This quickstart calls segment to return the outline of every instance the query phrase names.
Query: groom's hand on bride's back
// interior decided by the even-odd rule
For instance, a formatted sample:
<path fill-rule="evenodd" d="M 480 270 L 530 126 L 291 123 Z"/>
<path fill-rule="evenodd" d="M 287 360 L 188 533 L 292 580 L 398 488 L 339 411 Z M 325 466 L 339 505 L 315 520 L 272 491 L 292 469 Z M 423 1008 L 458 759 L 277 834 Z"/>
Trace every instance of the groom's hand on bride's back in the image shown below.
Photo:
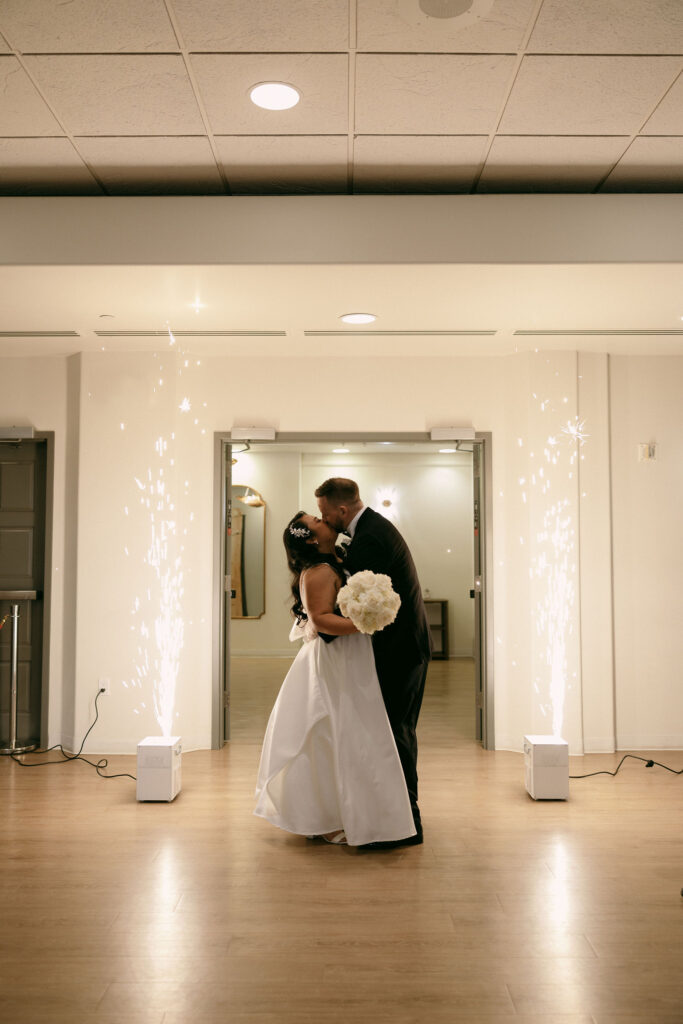
<path fill-rule="evenodd" d="M 321 632 L 317 635 L 326 643 L 330 643 L 336 639 L 338 639 L 336 635 L 325 634 Z M 334 614 L 343 617 L 341 612 L 339 608 L 334 608 Z"/>

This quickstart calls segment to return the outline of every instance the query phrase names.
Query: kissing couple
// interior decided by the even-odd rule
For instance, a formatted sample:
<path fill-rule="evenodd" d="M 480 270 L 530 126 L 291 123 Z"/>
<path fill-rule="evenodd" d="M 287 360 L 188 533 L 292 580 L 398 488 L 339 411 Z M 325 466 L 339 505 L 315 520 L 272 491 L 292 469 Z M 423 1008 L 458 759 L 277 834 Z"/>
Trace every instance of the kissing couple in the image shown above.
<path fill-rule="evenodd" d="M 393 523 L 362 503 L 356 482 L 335 476 L 315 490 L 320 516 L 299 511 L 285 527 L 283 539 L 292 582 L 294 624 L 289 639 L 304 641 L 279 691 L 267 726 L 258 773 L 255 814 L 289 832 L 336 844 L 379 849 L 423 843 L 423 832 L 418 804 L 417 749 L 416 729 L 431 652 L 430 633 L 416 569 L 406 543 Z M 339 610 L 336 597 L 351 575 L 367 570 L 388 576 L 401 601 L 395 620 L 371 636 L 361 632 Z M 351 537 L 344 559 L 335 544 L 340 533 Z"/>

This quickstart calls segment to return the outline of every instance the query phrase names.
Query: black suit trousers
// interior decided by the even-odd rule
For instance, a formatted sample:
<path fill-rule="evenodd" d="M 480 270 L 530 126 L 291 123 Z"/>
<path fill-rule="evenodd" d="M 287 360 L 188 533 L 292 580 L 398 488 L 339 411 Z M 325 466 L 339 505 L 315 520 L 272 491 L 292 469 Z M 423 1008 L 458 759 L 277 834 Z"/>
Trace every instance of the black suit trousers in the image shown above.
<path fill-rule="evenodd" d="M 420 812 L 418 806 L 418 780 L 417 767 L 418 745 L 416 728 L 423 697 L 428 666 L 428 661 L 421 662 L 414 666 L 397 666 L 395 661 L 386 660 L 376 654 L 376 666 L 383 697 L 405 778 L 416 828 L 419 834 L 422 830 Z"/>

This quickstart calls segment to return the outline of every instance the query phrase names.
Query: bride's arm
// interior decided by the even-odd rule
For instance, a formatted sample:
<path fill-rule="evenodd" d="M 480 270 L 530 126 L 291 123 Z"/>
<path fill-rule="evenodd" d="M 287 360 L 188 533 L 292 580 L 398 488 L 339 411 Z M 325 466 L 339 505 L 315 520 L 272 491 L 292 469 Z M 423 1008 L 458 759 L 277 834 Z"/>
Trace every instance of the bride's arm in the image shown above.
<path fill-rule="evenodd" d="M 348 635 L 358 632 L 351 620 L 338 616 L 334 611 L 338 589 L 338 576 L 327 564 L 307 569 L 302 575 L 300 583 L 303 602 L 307 611 L 309 620 L 318 633 L 323 633 L 334 636 Z"/>

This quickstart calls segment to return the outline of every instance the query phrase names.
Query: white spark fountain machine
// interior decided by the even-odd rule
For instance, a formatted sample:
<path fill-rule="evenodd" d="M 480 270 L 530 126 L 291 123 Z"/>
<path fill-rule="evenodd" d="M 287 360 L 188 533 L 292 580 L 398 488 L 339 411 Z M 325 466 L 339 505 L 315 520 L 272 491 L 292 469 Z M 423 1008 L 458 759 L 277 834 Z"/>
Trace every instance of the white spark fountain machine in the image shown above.
<path fill-rule="evenodd" d="M 182 749 L 180 737 L 151 736 L 142 740 L 137 746 L 137 780 L 136 793 L 138 801 L 172 801 L 181 790 L 181 753 Z"/>
<path fill-rule="evenodd" d="M 568 742 L 552 735 L 525 735 L 524 740 L 525 770 L 525 780 L 526 788 L 532 798 L 538 800 L 548 799 L 565 800 L 569 798 L 569 785 Z"/>

